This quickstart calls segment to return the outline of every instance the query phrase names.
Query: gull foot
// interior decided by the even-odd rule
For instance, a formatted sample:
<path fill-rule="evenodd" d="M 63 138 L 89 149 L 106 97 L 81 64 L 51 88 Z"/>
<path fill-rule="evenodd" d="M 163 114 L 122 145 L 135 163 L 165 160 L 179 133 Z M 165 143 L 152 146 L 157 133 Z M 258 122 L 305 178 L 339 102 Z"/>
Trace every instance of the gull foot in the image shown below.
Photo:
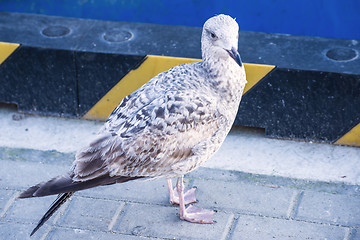
<path fill-rule="evenodd" d="M 200 208 L 190 205 L 185 211 L 183 214 L 183 216 L 180 215 L 180 219 L 185 220 L 189 222 L 196 223 L 209 224 L 214 223 L 214 211 Z"/>
<path fill-rule="evenodd" d="M 186 205 L 192 203 L 196 203 L 197 201 L 196 197 L 195 196 L 195 192 L 196 188 L 193 188 L 189 189 L 185 189 L 184 194 L 184 204 Z M 170 204 L 178 204 L 179 206 L 179 196 L 176 188 L 174 188 L 173 195 L 172 199 L 171 197 L 170 200 Z"/>

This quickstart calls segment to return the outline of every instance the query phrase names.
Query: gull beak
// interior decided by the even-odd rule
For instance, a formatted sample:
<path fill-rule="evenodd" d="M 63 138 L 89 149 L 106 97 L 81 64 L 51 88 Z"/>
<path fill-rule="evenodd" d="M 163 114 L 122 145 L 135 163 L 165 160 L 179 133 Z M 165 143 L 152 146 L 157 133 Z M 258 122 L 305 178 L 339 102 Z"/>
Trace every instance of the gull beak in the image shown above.
<path fill-rule="evenodd" d="M 233 47 L 232 46 L 231 50 L 226 50 L 230 56 L 234 59 L 239 66 L 242 67 L 242 63 L 240 55 L 237 50 Z"/>

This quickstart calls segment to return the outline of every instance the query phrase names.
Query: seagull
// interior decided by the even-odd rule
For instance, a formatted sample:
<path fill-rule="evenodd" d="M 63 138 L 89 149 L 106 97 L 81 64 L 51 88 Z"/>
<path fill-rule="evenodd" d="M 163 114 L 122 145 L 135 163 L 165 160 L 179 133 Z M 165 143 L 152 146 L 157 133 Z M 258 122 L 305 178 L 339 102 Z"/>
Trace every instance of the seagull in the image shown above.
<path fill-rule="evenodd" d="M 60 206 L 70 198 L 74 192 L 99 186 L 125 182 L 138 179 L 155 179 L 163 177 L 167 180 L 170 203 L 179 205 L 179 215 L 181 220 L 196 223 L 214 223 L 214 211 L 196 207 L 190 204 L 196 202 L 195 189 L 184 189 L 183 175 L 194 170 L 210 158 L 220 147 L 231 128 L 235 118 L 246 82 L 245 70 L 238 52 L 238 37 L 239 27 L 235 20 L 227 15 L 221 14 L 208 19 L 203 26 L 201 41 L 202 61 L 198 62 L 179 65 L 157 75 L 140 88 L 123 99 L 110 115 L 98 134 L 88 145 L 77 152 L 74 162 L 69 172 L 31 187 L 20 194 L 19 199 L 59 194 L 56 199 L 31 233 L 32 235 L 58 210 Z M 172 183 L 171 178 L 178 178 L 174 189 Z"/>

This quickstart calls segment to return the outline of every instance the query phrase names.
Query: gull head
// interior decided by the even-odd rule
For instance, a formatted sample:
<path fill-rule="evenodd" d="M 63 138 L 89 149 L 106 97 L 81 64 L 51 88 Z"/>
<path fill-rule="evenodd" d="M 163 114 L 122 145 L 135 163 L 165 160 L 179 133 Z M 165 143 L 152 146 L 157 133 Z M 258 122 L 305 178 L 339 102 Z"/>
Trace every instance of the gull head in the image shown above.
<path fill-rule="evenodd" d="M 205 22 L 203 28 L 201 41 L 202 53 L 202 57 L 203 61 L 213 61 L 217 59 L 222 59 L 226 60 L 228 59 L 235 60 L 238 65 L 242 66 L 241 58 L 238 52 L 238 37 L 239 27 L 235 20 L 231 17 L 227 15 L 221 14 L 209 19 Z"/>

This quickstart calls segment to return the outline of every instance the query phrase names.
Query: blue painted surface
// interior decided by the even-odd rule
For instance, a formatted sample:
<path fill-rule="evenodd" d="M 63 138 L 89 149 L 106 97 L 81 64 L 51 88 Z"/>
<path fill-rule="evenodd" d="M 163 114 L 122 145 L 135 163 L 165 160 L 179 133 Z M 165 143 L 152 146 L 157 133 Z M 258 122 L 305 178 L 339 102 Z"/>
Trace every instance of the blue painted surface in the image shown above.
<path fill-rule="evenodd" d="M 196 26 L 201 27 L 204 21 L 215 14 L 224 13 L 236 17 L 240 24 L 241 30 L 314 36 L 350 39 L 360 39 L 360 0 L 232 0 L 185 0 L 179 1 L 161 0 L 45 0 L 0 0 L 0 11 L 20 12 L 72 17 L 87 18 L 105 20 L 140 22 L 174 25 Z"/>

